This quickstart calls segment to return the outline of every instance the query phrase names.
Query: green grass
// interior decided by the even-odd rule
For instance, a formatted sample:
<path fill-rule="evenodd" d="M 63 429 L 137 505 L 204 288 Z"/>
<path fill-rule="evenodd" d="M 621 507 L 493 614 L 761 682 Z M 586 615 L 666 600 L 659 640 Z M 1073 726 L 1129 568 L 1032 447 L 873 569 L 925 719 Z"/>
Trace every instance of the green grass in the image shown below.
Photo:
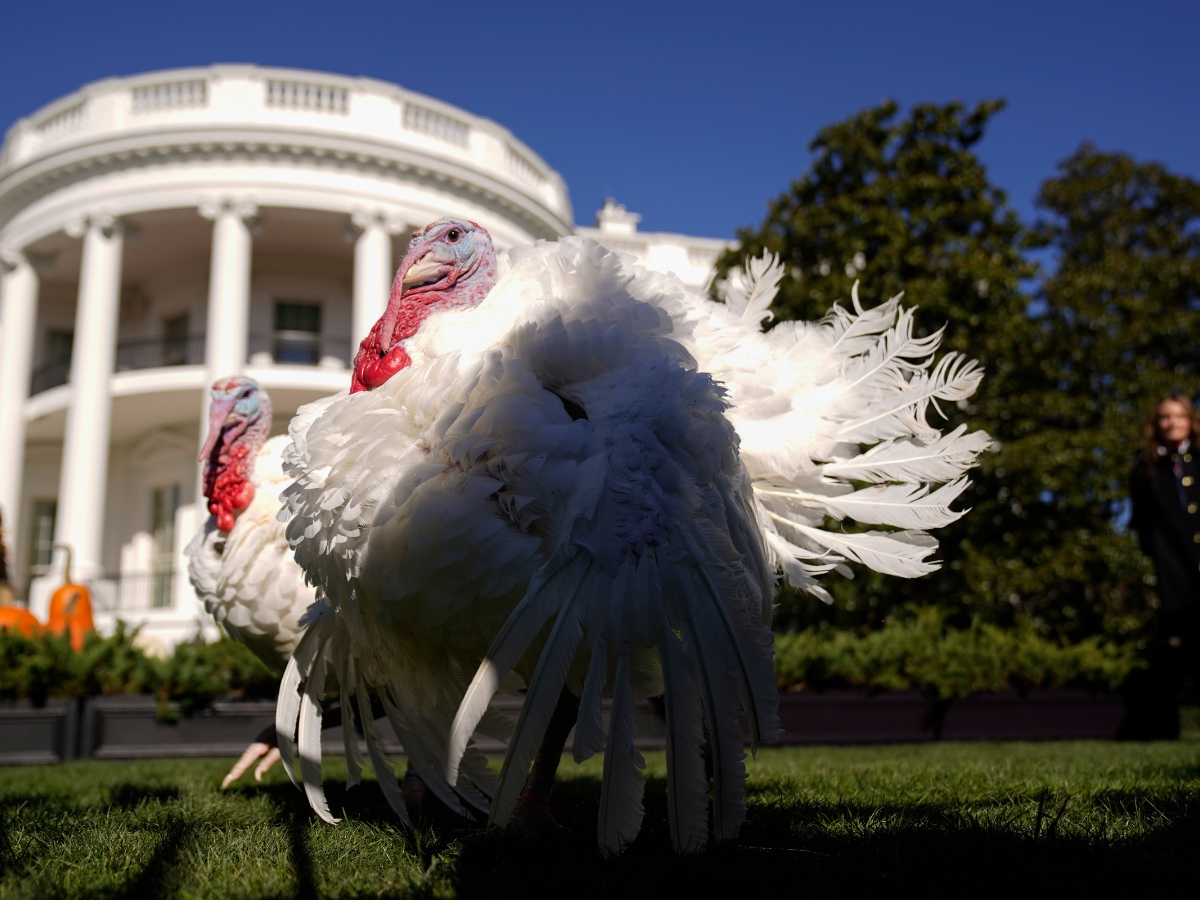
<path fill-rule="evenodd" d="M 984 895 L 1062 892 L 1108 895 L 1200 886 L 1200 734 L 1194 718 L 1182 741 L 1152 743 L 1075 742 L 766 749 L 751 766 L 748 820 L 739 839 L 688 859 L 671 855 L 666 827 L 663 756 L 648 754 L 647 813 L 641 837 L 620 859 L 602 860 L 594 846 L 600 767 L 598 761 L 579 767 L 565 760 L 555 810 L 567 833 L 532 848 L 520 847 L 434 812 L 411 834 L 395 822 L 372 780 L 350 792 L 331 784 L 331 802 L 348 816 L 337 828 L 318 822 L 282 773 L 224 793 L 217 786 L 230 760 L 99 762 L 0 769 L 0 897 L 464 897 L 793 896 L 900 889 Z M 341 759 L 327 760 L 327 776 L 345 776 Z"/>

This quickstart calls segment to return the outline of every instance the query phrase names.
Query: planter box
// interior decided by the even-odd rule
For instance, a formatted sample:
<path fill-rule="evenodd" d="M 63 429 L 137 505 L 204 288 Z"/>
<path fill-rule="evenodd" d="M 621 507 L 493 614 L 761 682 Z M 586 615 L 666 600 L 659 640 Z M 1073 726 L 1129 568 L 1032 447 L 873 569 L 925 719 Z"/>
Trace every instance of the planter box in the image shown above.
<path fill-rule="evenodd" d="M 210 707 L 168 723 L 156 719 L 156 698 L 141 695 L 91 697 L 84 701 L 79 758 L 181 757 L 239 755 L 259 732 L 274 720 L 276 704 L 272 701 L 216 701 Z"/>
<path fill-rule="evenodd" d="M 182 757 L 239 755 L 261 730 L 274 721 L 276 704 L 272 701 L 216 701 L 211 707 L 169 723 L 156 719 L 156 700 L 148 695 L 90 697 L 83 704 L 82 731 L 78 756 L 84 758 Z M 661 748 L 665 743 L 665 726 L 649 703 L 638 704 L 635 723 L 639 736 L 639 746 L 645 749 Z M 403 754 L 403 748 L 387 720 L 380 720 L 374 726 L 382 739 L 382 746 L 389 754 Z M 345 749 L 339 725 L 323 731 L 323 755 L 342 755 Z M 520 709 L 521 697 L 498 697 L 492 705 L 514 717 Z M 504 752 L 504 744 L 494 740 L 479 737 L 476 744 L 485 753 Z M 32 761 L 54 761 L 41 758 Z"/>
<path fill-rule="evenodd" d="M 784 744 L 840 743 L 845 744 L 934 741 L 938 740 L 1042 740 L 1046 739 L 1115 738 L 1124 712 L 1124 704 L 1118 695 L 1094 695 L 1084 690 L 1035 691 L 1024 695 L 1011 691 L 943 701 L 933 700 L 918 692 L 895 692 L 873 695 L 861 691 L 837 690 L 824 692 L 783 693 L 780 697 L 780 714 Z"/>
<path fill-rule="evenodd" d="M 917 692 L 895 692 L 873 695 L 860 691 L 840 690 L 780 694 L 781 744 L 851 744 L 967 740 L 1113 739 L 1125 712 L 1121 697 L 1074 690 L 1033 692 L 1026 695 L 1007 692 L 939 702 Z M 155 718 L 156 701 L 150 696 L 102 696 L 80 701 L 50 701 L 38 708 L 25 701 L 0 703 L 0 765 L 59 762 L 79 758 L 111 759 L 149 757 L 233 756 L 241 753 L 255 736 L 275 719 L 274 701 L 217 700 L 211 707 L 168 724 Z M 665 721 L 650 702 L 636 704 L 635 725 L 639 749 L 658 749 L 665 745 Z M 376 723 L 387 752 L 400 755 L 404 750 L 385 720 Z M 323 734 L 324 753 L 335 756 L 344 752 L 339 726 Z M 495 706 L 515 717 L 521 697 L 497 697 Z M 481 739 L 480 749 L 491 754 L 504 750 L 500 743 Z"/>
<path fill-rule="evenodd" d="M 62 762 L 75 759 L 79 720 L 79 702 L 72 700 L 51 700 L 38 707 L 25 700 L 13 701 L 0 701 L 0 765 Z"/>

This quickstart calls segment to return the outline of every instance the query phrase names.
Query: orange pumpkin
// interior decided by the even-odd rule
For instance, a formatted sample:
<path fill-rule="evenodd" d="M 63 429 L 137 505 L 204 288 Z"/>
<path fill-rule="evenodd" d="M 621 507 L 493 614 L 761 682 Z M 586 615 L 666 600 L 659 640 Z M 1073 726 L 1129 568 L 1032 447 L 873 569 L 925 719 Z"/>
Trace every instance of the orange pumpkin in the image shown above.
<path fill-rule="evenodd" d="M 14 605 L 0 605 L 0 629 L 15 629 L 26 637 L 32 637 L 41 630 L 41 626 L 36 617 L 25 608 Z"/>
<path fill-rule="evenodd" d="M 94 630 L 94 623 L 89 591 L 85 586 L 73 582 L 71 578 L 71 549 L 64 545 L 56 545 L 56 549 L 63 549 L 67 554 L 66 565 L 64 571 L 65 583 L 55 591 L 51 598 L 47 626 L 48 630 L 55 635 L 69 634 L 71 646 L 76 652 L 82 649 L 86 634 Z"/>

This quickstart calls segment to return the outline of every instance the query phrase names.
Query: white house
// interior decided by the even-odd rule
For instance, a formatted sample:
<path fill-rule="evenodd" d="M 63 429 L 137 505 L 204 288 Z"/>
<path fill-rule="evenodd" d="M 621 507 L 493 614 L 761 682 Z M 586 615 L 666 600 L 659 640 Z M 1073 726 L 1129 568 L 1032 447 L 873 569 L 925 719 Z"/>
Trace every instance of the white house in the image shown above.
<path fill-rule="evenodd" d="M 609 201 L 592 228 L 576 228 L 566 186 L 559 174 L 501 125 L 392 84 L 317 72 L 219 64 L 98 81 L 45 107 L 10 127 L 0 153 L 0 501 L 18 591 L 44 619 L 47 594 L 62 580 L 50 547 L 59 542 L 74 548 L 76 578 L 90 585 L 102 632 L 118 618 L 142 624 L 144 639 L 164 647 L 209 626 L 189 586 L 182 552 L 204 516 L 196 457 L 203 438 L 207 389 L 215 378 L 244 371 L 269 389 L 280 433 L 299 405 L 347 387 L 353 349 L 385 307 L 394 262 L 402 258 L 410 231 L 448 213 L 465 216 L 487 226 L 500 250 L 537 239 L 584 233 L 699 287 L 727 241 L 637 231 L 638 216 Z"/>

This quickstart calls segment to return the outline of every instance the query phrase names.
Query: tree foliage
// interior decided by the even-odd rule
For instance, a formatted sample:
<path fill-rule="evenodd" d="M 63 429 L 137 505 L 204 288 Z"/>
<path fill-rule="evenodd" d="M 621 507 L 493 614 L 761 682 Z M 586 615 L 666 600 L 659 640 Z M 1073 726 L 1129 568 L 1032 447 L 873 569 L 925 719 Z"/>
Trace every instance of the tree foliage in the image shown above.
<path fill-rule="evenodd" d="M 1030 244 L 1050 249 L 1056 256 L 1054 271 L 1038 288 L 1041 336 L 1034 362 L 1043 384 L 1037 433 L 1007 451 L 1026 475 L 1025 497 L 1040 527 L 1042 547 L 1029 566 L 1040 574 L 1037 609 L 1087 621 L 1099 617 L 1109 630 L 1137 629 L 1147 610 L 1144 576 L 1149 574 L 1133 539 L 1121 527 L 1129 474 L 1144 420 L 1158 398 L 1171 390 L 1197 394 L 1200 366 L 1195 343 L 1200 332 L 1200 185 L 1155 163 L 1139 163 L 1123 153 L 1103 153 L 1086 144 L 1060 165 L 1057 175 L 1045 182 L 1036 201 L 1044 214 L 1031 230 Z"/>
<path fill-rule="evenodd" d="M 739 246 L 719 260 L 718 275 L 767 249 L 781 256 L 790 269 L 774 308 L 781 318 L 818 319 L 861 279 L 860 296 L 870 305 L 904 290 L 926 332 L 946 324 L 944 347 L 980 359 L 987 373 L 980 394 L 950 416 L 993 435 L 997 451 L 984 457 L 965 502 L 972 512 L 940 534 L 943 569 L 911 583 L 862 573 L 854 583 L 831 583 L 837 602 L 832 610 L 785 593 L 781 621 L 795 625 L 825 618 L 864 626 L 906 603 L 936 604 L 1001 624 L 1016 620 L 1067 636 L 1132 633 L 1144 629 L 1149 609 L 1148 568 L 1122 524 L 1128 475 L 1144 418 L 1156 399 L 1168 391 L 1198 392 L 1200 360 L 1194 345 L 1200 330 L 1200 185 L 1155 163 L 1139 163 L 1122 153 L 1102 153 L 1085 144 L 1043 185 L 1037 202 L 1044 215 L 1026 231 L 972 150 L 1003 103 L 992 100 L 969 109 L 958 103 L 916 106 L 905 116 L 890 102 L 823 129 L 812 144 L 812 168 L 773 201 L 761 226 L 738 231 Z M 1039 248 L 1054 259 L 1046 275 L 1025 254 Z"/>
<path fill-rule="evenodd" d="M 960 351 L 984 363 L 985 383 L 969 405 L 945 411 L 953 421 L 989 431 L 1003 446 L 1024 430 L 1036 409 L 1027 356 L 1038 334 L 1020 286 L 1038 272 L 1021 252 L 1022 227 L 1002 191 L 991 184 L 973 148 L 1004 103 L 990 100 L 969 109 L 958 103 L 915 106 L 905 118 L 891 101 L 822 130 L 810 147 L 815 156 L 811 169 L 771 204 L 762 226 L 738 231 L 739 246 L 718 261 L 718 276 L 767 249 L 779 255 L 790 268 L 774 307 L 780 318 L 818 319 L 836 302 L 846 302 L 856 279 L 863 302 L 869 306 L 903 291 L 909 304 L 919 305 L 918 326 L 925 334 L 945 325 L 944 349 Z M 950 602 L 966 619 L 981 613 L 991 620 L 1009 620 L 1021 597 L 1014 598 L 1003 570 L 1021 565 L 1016 550 L 1024 512 L 1014 500 L 1004 451 L 986 456 L 964 501 L 974 511 L 940 534 L 942 570 L 912 583 L 860 571 L 854 583 L 827 579 L 836 601 L 831 609 L 786 592 L 779 621 L 788 625 L 832 618 L 843 624 L 873 624 L 890 610 L 911 602 Z"/>

